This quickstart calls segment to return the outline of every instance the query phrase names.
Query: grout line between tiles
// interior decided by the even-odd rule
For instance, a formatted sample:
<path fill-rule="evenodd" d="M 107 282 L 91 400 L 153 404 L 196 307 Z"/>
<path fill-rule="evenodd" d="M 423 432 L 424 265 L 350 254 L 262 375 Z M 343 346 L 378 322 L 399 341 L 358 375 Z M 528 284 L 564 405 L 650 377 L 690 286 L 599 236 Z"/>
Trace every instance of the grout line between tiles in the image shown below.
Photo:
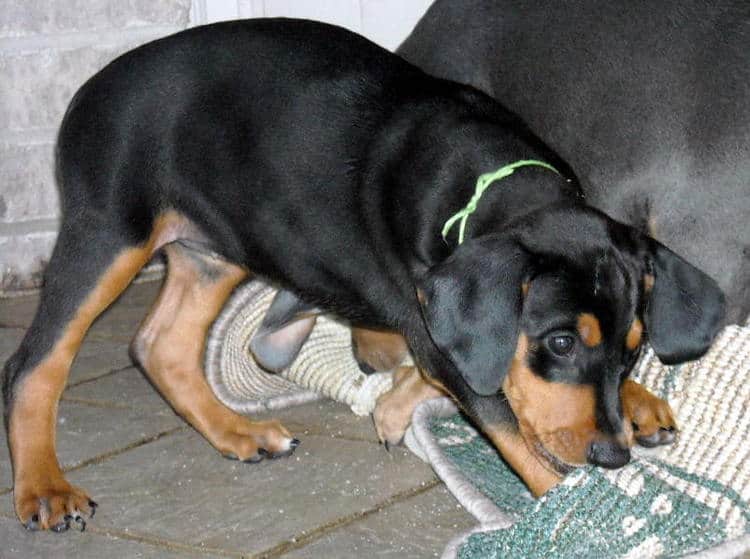
<path fill-rule="evenodd" d="M 442 483 L 438 478 L 431 481 L 425 482 L 418 487 L 405 490 L 393 495 L 370 508 L 334 520 L 310 531 L 306 531 L 259 553 L 248 556 L 254 559 L 275 559 L 284 555 L 289 552 L 305 547 L 332 532 L 365 519 L 393 505 L 407 500 L 427 492 Z"/>
<path fill-rule="evenodd" d="M 98 376 L 93 377 L 84 379 L 79 381 L 67 384 L 65 391 L 70 389 L 105 378 L 124 371 L 135 366 L 131 363 L 131 364 L 110 370 Z"/>
<path fill-rule="evenodd" d="M 121 409 L 128 410 L 132 408 L 127 404 L 118 403 L 102 400 L 98 400 L 62 395 L 61 401 L 83 405 L 90 407 L 105 409 Z"/>
<path fill-rule="evenodd" d="M 88 524 L 86 531 L 96 535 L 112 540 L 126 540 L 169 551 L 182 552 L 186 551 L 202 555 L 238 558 L 243 558 L 248 555 L 224 549 L 190 545 L 141 534 L 117 530 L 110 528 L 100 528 L 92 524 Z M 17 521 L 16 516 L 0 512 L 0 518 Z"/>
<path fill-rule="evenodd" d="M 197 545 L 185 544 L 170 540 L 166 540 L 147 535 L 124 531 L 115 530 L 111 528 L 102 528 L 92 527 L 92 533 L 104 535 L 117 539 L 132 541 L 172 551 L 185 551 L 216 556 L 236 558 L 245 558 L 249 556 L 240 552 L 216 548 Z"/>
<path fill-rule="evenodd" d="M 98 464 L 129 451 L 159 440 L 174 433 L 189 429 L 187 425 L 181 425 L 158 433 L 147 437 L 144 437 L 125 446 L 93 457 L 63 468 L 63 472 L 66 473 L 79 470 L 92 465 Z M 12 491 L 12 487 L 7 487 L 0 490 L 0 496 L 8 494 Z"/>

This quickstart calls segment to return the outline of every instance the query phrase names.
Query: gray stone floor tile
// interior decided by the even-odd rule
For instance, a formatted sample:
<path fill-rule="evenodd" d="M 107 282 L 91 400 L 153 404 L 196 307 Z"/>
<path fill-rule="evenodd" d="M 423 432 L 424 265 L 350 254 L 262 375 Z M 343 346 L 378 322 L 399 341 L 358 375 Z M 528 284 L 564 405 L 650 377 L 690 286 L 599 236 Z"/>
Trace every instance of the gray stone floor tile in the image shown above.
<path fill-rule="evenodd" d="M 99 341 L 92 339 L 86 339 L 72 365 L 67 385 L 72 385 L 98 377 L 133 365 L 128 352 L 128 343 L 109 341 Z"/>
<path fill-rule="evenodd" d="M 61 401 L 57 425 L 57 447 L 59 459 L 64 468 L 80 464 L 87 460 L 117 451 L 185 424 L 166 405 L 148 412 L 123 405 L 103 407 L 82 404 L 77 402 Z M 0 431 L 0 488 L 8 488 L 12 483 L 5 429 Z M 9 511 L 9 500 L 0 496 L 0 510 Z"/>
<path fill-rule="evenodd" d="M 168 412 L 172 414 L 171 409 L 158 392 L 139 369 L 132 366 L 108 375 L 68 388 L 63 395 L 65 401 L 88 403 L 104 406 L 110 405 L 117 406 L 126 406 L 142 412 L 164 414 Z"/>
<path fill-rule="evenodd" d="M 442 484 L 424 493 L 396 503 L 362 519 L 346 525 L 305 546 L 283 555 L 285 559 L 303 559 L 343 557 L 373 557 L 394 559 L 440 557 L 445 546 L 451 538 L 477 523 L 458 503 Z"/>
<path fill-rule="evenodd" d="M 146 316 L 159 291 L 161 284 L 160 280 L 138 284 L 132 284 L 112 306 L 103 313 L 92 326 L 88 334 L 89 338 L 97 340 L 113 340 L 129 344 L 135 334 L 139 324 Z"/>
<path fill-rule="evenodd" d="M 161 285 L 161 281 L 151 281 L 137 284 L 131 284 L 116 302 L 96 320 L 88 335 L 97 339 L 115 339 L 126 343 L 130 341 L 138 325 L 144 317 L 157 295 Z M 0 328 L 19 328 L 26 329 L 31 324 L 39 299 L 39 295 L 32 295 L 5 299 L 0 299 Z"/>
<path fill-rule="evenodd" d="M 256 417 L 278 417 L 304 443 L 292 458 L 250 465 L 225 460 L 173 413 L 140 372 L 131 366 L 126 347 L 158 292 L 159 282 L 134 285 L 94 324 L 71 371 L 70 386 L 64 394 L 58 421 L 58 450 L 64 466 L 78 465 L 67 477 L 88 491 L 102 506 L 85 534 L 27 534 L 13 518 L 11 494 L 0 494 L 0 557 L 210 557 L 233 557 L 272 549 L 275 557 L 349 557 L 353 556 L 428 557 L 440 551 L 449 537 L 473 523 L 444 490 L 435 486 L 432 470 L 401 447 L 388 453 L 378 444 L 370 417 L 358 418 L 345 406 L 327 400 Z M 37 297 L 0 300 L 0 362 L 4 362 L 18 344 L 33 316 Z M 10 486 L 10 469 L 4 432 L 0 432 L 0 491 Z"/>
<path fill-rule="evenodd" d="M 273 417 L 279 419 L 300 438 L 308 434 L 364 441 L 374 443 L 378 442 L 377 435 L 372 420 L 370 416 L 362 417 L 356 416 L 347 405 L 329 400 L 324 400 L 295 407 L 262 414 L 259 418 Z"/>
<path fill-rule="evenodd" d="M 83 344 L 72 366 L 68 382 L 70 384 L 74 384 L 84 380 L 88 380 L 128 366 L 132 364 L 128 351 L 128 344 L 117 341 L 99 341 L 87 338 Z M 25 328 L 0 328 L 0 368 L 19 346 L 25 333 Z"/>
<path fill-rule="evenodd" d="M 26 329 L 31 323 L 39 300 L 38 295 L 23 296 L 5 299 L 0 299 L 0 328 L 7 328 L 9 327 Z"/>
<path fill-rule="evenodd" d="M 221 457 L 196 432 L 186 431 L 169 436 L 89 467 L 71 472 L 70 481 L 87 489 L 100 506 L 95 520 L 99 531 L 111 528 L 148 537 L 243 552 L 258 552 L 347 515 L 372 508 L 395 494 L 434 480 L 432 470 L 407 452 L 398 448 L 389 454 L 374 444 L 309 436 L 293 457 L 252 465 L 229 461 Z"/>
<path fill-rule="evenodd" d="M 144 542 L 117 538 L 98 531 L 70 532 L 63 534 L 27 532 L 15 519 L 0 517 L 0 556 L 4 559 L 40 559 L 74 557 L 78 559 L 100 559 L 104 557 L 110 559 L 168 559 L 175 558 L 194 559 L 220 556 L 199 550 L 181 549 L 171 542 Z"/>
<path fill-rule="evenodd" d="M 4 363 L 19 346 L 25 332 L 25 329 L 21 328 L 0 328 L 0 365 L 4 364 Z"/>
<path fill-rule="evenodd" d="M 353 414 L 347 405 L 327 400 L 261 414 L 252 414 L 250 418 L 260 420 L 273 418 L 278 419 L 297 437 L 303 440 L 308 435 L 356 440 L 374 444 L 378 442 L 375 430 L 370 417 L 359 417 Z M 62 397 L 70 401 L 83 401 L 101 404 L 127 405 L 144 411 L 157 410 L 168 407 L 166 403 L 142 373 L 134 367 L 130 367 L 104 377 L 69 388 Z"/>

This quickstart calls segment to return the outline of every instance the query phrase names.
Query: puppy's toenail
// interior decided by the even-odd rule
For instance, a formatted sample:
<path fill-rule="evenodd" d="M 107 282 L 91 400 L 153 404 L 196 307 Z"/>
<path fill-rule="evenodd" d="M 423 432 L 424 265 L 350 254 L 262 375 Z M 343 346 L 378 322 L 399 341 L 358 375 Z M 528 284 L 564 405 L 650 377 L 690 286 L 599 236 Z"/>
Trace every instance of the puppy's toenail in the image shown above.
<path fill-rule="evenodd" d="M 69 520 L 62 522 L 55 525 L 50 528 L 53 532 L 60 533 L 67 531 L 70 527 Z"/>

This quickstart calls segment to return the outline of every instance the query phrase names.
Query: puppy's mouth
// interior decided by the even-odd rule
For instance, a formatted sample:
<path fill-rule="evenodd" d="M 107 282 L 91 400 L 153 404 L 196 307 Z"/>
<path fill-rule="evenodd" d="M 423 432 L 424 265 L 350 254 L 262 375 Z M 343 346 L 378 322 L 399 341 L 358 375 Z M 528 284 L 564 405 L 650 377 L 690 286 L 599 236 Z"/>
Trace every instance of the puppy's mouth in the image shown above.
<path fill-rule="evenodd" d="M 532 443 L 533 449 L 537 457 L 539 458 L 543 465 L 548 466 L 556 473 L 564 476 L 568 474 L 578 467 L 569 463 L 565 462 L 552 453 L 543 445 L 541 441 L 537 439 Z"/>

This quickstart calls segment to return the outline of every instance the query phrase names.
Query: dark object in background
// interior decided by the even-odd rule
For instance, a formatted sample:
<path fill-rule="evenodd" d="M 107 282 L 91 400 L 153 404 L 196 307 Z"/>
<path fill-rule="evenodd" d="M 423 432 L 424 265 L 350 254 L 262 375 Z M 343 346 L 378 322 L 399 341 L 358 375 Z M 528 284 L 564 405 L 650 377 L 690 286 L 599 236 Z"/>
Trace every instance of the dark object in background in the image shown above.
<path fill-rule="evenodd" d="M 581 181 L 588 203 L 619 220 L 641 228 L 717 280 L 728 297 L 727 322 L 744 322 L 750 311 L 750 4 L 745 0 L 716 3 L 694 0 L 675 2 L 600 2 L 595 0 L 514 2 L 499 0 L 437 0 L 399 49 L 399 53 L 431 74 L 477 86 L 520 115 L 540 137 L 569 162 Z"/>

